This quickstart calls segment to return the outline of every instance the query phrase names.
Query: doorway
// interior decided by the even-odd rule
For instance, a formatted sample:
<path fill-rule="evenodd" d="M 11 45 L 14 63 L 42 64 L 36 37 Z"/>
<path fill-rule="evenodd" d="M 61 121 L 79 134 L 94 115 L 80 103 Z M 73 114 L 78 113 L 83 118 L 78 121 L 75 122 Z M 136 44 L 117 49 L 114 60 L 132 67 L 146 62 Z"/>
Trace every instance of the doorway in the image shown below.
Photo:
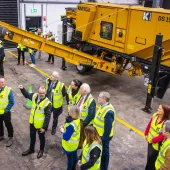
<path fill-rule="evenodd" d="M 42 28 L 42 17 L 26 17 L 26 30 L 29 31 L 35 32 L 37 29 L 38 28 Z"/>

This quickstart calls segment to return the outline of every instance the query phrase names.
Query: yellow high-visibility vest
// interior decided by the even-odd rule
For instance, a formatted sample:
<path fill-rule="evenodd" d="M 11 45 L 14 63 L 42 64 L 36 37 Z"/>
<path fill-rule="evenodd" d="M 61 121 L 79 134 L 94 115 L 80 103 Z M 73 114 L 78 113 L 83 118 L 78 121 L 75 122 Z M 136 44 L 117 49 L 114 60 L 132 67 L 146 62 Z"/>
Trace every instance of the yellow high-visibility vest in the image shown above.
<path fill-rule="evenodd" d="M 148 141 L 148 143 L 152 143 L 153 144 L 152 145 L 154 149 L 158 151 L 159 149 L 159 143 L 153 143 L 152 142 L 152 138 L 154 138 L 160 135 L 164 122 L 163 120 L 162 123 L 158 124 L 156 123 L 157 119 L 158 118 L 157 113 L 155 113 L 152 118 L 151 126 L 149 131 L 147 139 Z"/>
<path fill-rule="evenodd" d="M 40 34 L 40 35 L 36 32 L 35 31 L 35 35 L 39 35 L 37 36 L 43 37 L 43 33 Z"/>
<path fill-rule="evenodd" d="M 159 153 L 159 154 L 155 163 L 155 166 L 156 170 L 160 170 L 161 166 L 164 165 L 165 161 L 165 158 L 166 152 L 170 147 L 170 139 L 166 139 L 163 143 L 163 145 L 162 145 L 160 150 Z"/>
<path fill-rule="evenodd" d="M 62 140 L 62 146 L 66 151 L 71 152 L 77 150 L 79 144 L 80 138 L 80 127 L 81 129 L 80 124 L 80 119 L 76 119 L 69 123 L 65 123 L 64 125 L 64 129 L 66 132 L 67 127 L 70 125 L 72 125 L 74 129 L 74 131 L 70 139 L 67 141 L 63 139 Z"/>
<path fill-rule="evenodd" d="M 21 50 L 19 51 L 25 51 L 23 50 L 27 47 L 21 44 L 18 44 L 17 48 Z"/>
<path fill-rule="evenodd" d="M 96 113 L 93 123 L 93 125 L 96 129 L 99 135 L 100 136 L 102 137 L 104 133 L 105 119 L 105 117 L 108 111 L 112 111 L 115 115 L 115 110 L 113 106 L 111 105 L 113 104 L 109 104 L 107 105 L 106 105 L 102 107 L 99 108 Z M 112 137 L 114 133 L 114 130 L 115 118 L 112 124 L 112 129 L 110 133 L 110 137 Z"/>
<path fill-rule="evenodd" d="M 73 96 L 72 95 L 72 90 L 70 85 L 67 91 L 68 96 L 69 100 L 68 111 L 70 110 L 70 106 L 73 105 L 75 105 L 77 100 L 77 99 L 81 97 L 80 91 L 76 92 L 78 93 Z"/>
<path fill-rule="evenodd" d="M 28 50 L 31 55 L 33 52 L 33 50 L 29 48 L 29 50 Z"/>
<path fill-rule="evenodd" d="M 34 100 L 37 98 L 38 94 L 36 93 L 35 93 L 32 98 L 32 107 L 30 116 L 29 121 L 30 124 L 33 124 L 36 129 L 41 129 L 43 126 L 45 118 L 44 110 L 49 104 L 50 103 L 51 103 L 49 99 L 47 97 L 37 105 L 36 101 Z"/>
<path fill-rule="evenodd" d="M 53 92 L 53 107 L 56 108 L 60 108 L 63 104 L 63 99 L 62 90 L 64 86 L 64 83 L 63 83 L 59 81 L 58 81 L 56 86 Z M 50 80 L 46 79 L 46 92 L 48 88 L 49 81 Z"/>
<path fill-rule="evenodd" d="M 10 93 L 11 89 L 10 87 L 6 86 L 4 88 L 0 93 L 0 115 L 4 114 L 4 112 L 6 108 L 9 103 L 9 101 L 8 97 Z"/>
<path fill-rule="evenodd" d="M 94 167 L 92 167 L 89 169 L 87 170 L 100 170 L 101 159 L 102 151 L 102 144 L 101 146 L 98 142 L 94 141 L 90 146 L 86 144 L 86 140 L 85 139 L 83 146 L 82 157 L 82 161 L 81 159 L 82 164 L 84 164 L 89 161 L 90 155 L 91 150 L 95 148 L 96 147 L 97 147 L 101 150 L 100 155 L 100 156 L 97 160 L 93 166 Z"/>
<path fill-rule="evenodd" d="M 81 113 L 80 119 L 84 121 L 88 115 L 88 109 L 94 99 L 92 95 L 90 93 L 87 99 L 86 98 L 83 104 L 83 106 L 81 110 L 81 112 L 80 115 Z M 77 99 L 76 103 L 77 105 L 79 101 L 81 97 L 81 96 Z M 89 124 L 89 125 L 93 124 L 93 119 Z"/>

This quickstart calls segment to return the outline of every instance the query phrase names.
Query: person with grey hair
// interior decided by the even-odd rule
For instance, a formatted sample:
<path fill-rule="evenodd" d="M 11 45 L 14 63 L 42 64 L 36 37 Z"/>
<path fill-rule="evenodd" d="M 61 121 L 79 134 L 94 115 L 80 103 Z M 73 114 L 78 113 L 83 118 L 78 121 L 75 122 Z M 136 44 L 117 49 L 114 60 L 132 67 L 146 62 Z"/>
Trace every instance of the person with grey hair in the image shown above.
<path fill-rule="evenodd" d="M 24 85 L 19 85 L 19 88 L 24 96 L 24 97 L 29 99 L 32 100 L 32 107 L 29 120 L 30 126 L 30 145 L 29 149 L 22 153 L 22 156 L 26 156 L 30 154 L 34 153 L 35 144 L 36 140 L 36 133 L 37 131 L 39 136 L 40 142 L 40 149 L 37 155 L 37 157 L 38 159 L 42 157 L 43 155 L 45 144 L 45 132 L 47 129 L 50 121 L 51 113 L 51 104 L 50 100 L 46 97 L 46 90 L 44 86 L 40 86 L 38 90 L 38 93 L 30 93 L 22 86 Z"/>
<path fill-rule="evenodd" d="M 115 115 L 115 110 L 111 103 L 110 102 L 110 94 L 107 92 L 100 92 L 99 96 L 98 97 L 98 102 L 100 106 L 96 113 L 93 123 L 93 125 L 96 129 L 98 133 L 102 140 L 103 148 L 101 162 L 101 170 L 106 170 L 108 169 L 109 161 L 109 143 L 112 138 L 114 134 Z"/>
<path fill-rule="evenodd" d="M 164 140 L 160 150 L 159 153 L 159 154 L 155 163 L 155 166 L 156 170 L 170 170 L 170 120 L 167 120 L 164 124 L 163 129 L 163 133 L 165 137 L 165 140 Z"/>
<path fill-rule="evenodd" d="M 91 125 L 93 122 L 94 116 L 95 118 L 96 107 L 96 103 L 93 97 L 90 92 L 91 92 L 90 86 L 86 83 L 83 83 L 80 87 L 80 93 L 81 95 L 77 98 L 76 105 L 79 107 L 80 111 L 80 118 L 83 122 L 84 127 L 88 125 Z"/>
<path fill-rule="evenodd" d="M 45 87 L 46 85 L 46 95 L 52 103 L 53 120 L 53 122 L 51 134 L 54 135 L 56 134 L 56 130 L 58 123 L 58 119 L 60 115 L 63 111 L 63 100 L 67 93 L 66 90 L 64 83 L 63 83 L 59 81 L 59 77 L 60 77 L 58 72 L 54 71 L 51 75 L 49 79 L 48 77 L 46 80 Z"/>

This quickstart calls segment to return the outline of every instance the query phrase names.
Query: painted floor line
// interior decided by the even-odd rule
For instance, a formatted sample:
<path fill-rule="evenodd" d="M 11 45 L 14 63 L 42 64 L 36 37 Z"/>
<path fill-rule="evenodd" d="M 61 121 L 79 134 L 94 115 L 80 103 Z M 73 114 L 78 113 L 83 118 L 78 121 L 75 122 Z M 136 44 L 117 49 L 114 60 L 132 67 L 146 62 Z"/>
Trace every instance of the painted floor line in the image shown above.
<path fill-rule="evenodd" d="M 144 137 L 144 136 L 143 132 L 137 129 L 123 120 L 117 117 L 116 116 L 116 121 L 117 121 L 122 124 L 136 133 L 141 136 Z M 36 67 L 32 67 L 34 69 L 41 74 L 46 77 L 50 77 L 50 75 L 49 75 L 35 66 Z M 8 53 L 17 58 L 18 56 L 10 51 L 7 51 Z M 28 62 L 25 63 L 31 67 L 30 65 Z M 98 105 L 97 108 L 99 107 Z"/>

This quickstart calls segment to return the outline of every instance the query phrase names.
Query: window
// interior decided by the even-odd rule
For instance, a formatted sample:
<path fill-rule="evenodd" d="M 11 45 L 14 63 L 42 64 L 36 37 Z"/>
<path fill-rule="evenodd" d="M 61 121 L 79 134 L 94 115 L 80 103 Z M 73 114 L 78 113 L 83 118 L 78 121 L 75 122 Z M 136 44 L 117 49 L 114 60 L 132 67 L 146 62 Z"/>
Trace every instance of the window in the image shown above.
<path fill-rule="evenodd" d="M 101 23 L 100 32 L 100 37 L 106 39 L 111 40 L 112 38 L 113 24 L 114 23 L 106 22 L 102 21 Z"/>

